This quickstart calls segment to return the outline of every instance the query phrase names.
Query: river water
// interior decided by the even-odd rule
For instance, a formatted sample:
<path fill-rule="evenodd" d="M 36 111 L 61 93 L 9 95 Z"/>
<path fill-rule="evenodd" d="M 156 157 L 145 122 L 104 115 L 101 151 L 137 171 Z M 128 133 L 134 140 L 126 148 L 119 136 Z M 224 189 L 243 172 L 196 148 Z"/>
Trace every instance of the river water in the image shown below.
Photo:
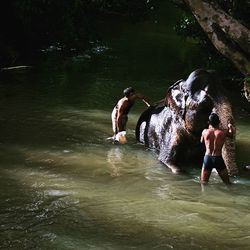
<path fill-rule="evenodd" d="M 202 190 L 199 183 L 200 167 L 195 166 L 185 175 L 174 175 L 165 167 L 159 163 L 156 154 L 135 141 L 134 130 L 139 115 L 146 107 L 138 102 L 132 110 L 128 121 L 128 144 L 121 146 L 114 146 L 105 139 L 111 135 L 111 111 L 124 88 L 131 85 L 148 96 L 152 102 L 164 98 L 168 85 L 181 78 L 194 69 L 194 63 L 189 61 L 192 48 L 183 41 L 170 36 L 163 42 L 165 34 L 156 28 L 153 32 L 146 32 L 147 26 L 138 26 L 119 33 L 113 39 L 82 54 L 65 59 L 52 54 L 37 67 L 25 70 L 6 72 L 1 75 L 0 86 L 1 105 L 0 110 L 0 188 L 0 249 L 187 249 L 249 249 L 250 241 L 250 203 L 249 198 L 250 174 L 242 169 L 240 176 L 230 178 L 234 185 L 230 188 L 225 187 L 218 176 L 213 172 L 209 186 Z M 250 163 L 249 155 L 250 137 L 249 115 L 242 110 L 238 93 L 230 93 L 235 106 L 237 126 L 237 161 L 240 168 Z M 177 52 L 174 46 L 181 48 Z"/>

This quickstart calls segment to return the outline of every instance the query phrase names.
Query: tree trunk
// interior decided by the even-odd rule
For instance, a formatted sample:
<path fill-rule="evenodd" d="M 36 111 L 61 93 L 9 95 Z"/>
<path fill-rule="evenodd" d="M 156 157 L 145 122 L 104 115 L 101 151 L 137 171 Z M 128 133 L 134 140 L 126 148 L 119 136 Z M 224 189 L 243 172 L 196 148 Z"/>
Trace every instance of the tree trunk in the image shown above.
<path fill-rule="evenodd" d="M 203 29 L 207 34 L 209 38 L 217 50 L 226 57 L 233 62 L 236 67 L 243 75 L 247 76 L 250 72 L 250 31 L 244 26 L 239 22 L 222 10 L 214 1 L 200 0 L 183 0 L 189 7 L 197 20 Z"/>

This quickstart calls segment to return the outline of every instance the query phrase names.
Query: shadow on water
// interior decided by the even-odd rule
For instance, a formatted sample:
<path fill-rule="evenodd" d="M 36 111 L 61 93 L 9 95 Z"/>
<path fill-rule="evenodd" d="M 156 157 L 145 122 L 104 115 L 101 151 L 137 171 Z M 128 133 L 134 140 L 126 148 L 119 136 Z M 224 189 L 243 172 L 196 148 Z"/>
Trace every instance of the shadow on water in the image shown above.
<path fill-rule="evenodd" d="M 207 205 L 205 201 L 208 200 L 212 211 L 224 211 L 224 203 L 219 199 L 213 199 L 214 195 L 222 196 L 226 194 L 233 203 L 237 196 L 242 195 L 242 190 L 235 188 L 231 189 L 230 193 L 223 188 L 213 184 L 202 193 L 198 190 L 198 199 L 193 197 L 187 198 L 173 196 L 169 199 L 169 191 L 182 186 L 186 189 L 192 188 L 193 184 L 188 175 L 182 176 L 173 176 L 173 180 L 168 184 L 170 172 L 162 167 L 164 176 L 160 174 L 160 184 L 149 185 L 145 191 L 154 190 L 165 202 L 155 205 L 154 198 L 149 199 L 144 192 L 135 200 L 131 197 L 127 197 L 126 189 L 117 191 L 111 199 L 108 194 L 115 187 L 111 184 L 118 178 L 108 177 L 104 170 L 93 176 L 95 170 L 84 168 L 84 176 L 79 173 L 81 166 L 79 158 L 74 162 L 68 163 L 77 156 L 75 154 L 63 167 L 63 162 L 58 159 L 51 161 L 36 161 L 36 157 L 28 159 L 22 147 L 18 149 L 14 147 L 1 147 L 1 176 L 2 196 L 1 203 L 2 247 L 11 248 L 53 249 L 57 248 L 66 249 L 70 246 L 76 249 L 85 247 L 89 248 L 128 249 L 135 247 L 146 249 L 184 249 L 187 244 L 194 249 L 208 249 L 212 240 L 214 249 L 237 249 L 241 244 L 227 239 L 224 241 L 220 238 L 214 239 L 213 234 L 204 236 L 203 229 L 199 234 L 196 229 L 193 236 L 192 220 L 198 216 L 197 210 L 190 207 L 190 215 L 182 214 L 177 206 L 184 206 L 187 201 L 195 207 L 201 206 L 201 218 L 214 220 L 214 215 L 204 211 L 203 206 Z M 109 146 L 107 150 L 107 156 L 113 163 L 120 164 L 130 147 L 126 148 Z M 173 227 L 171 217 L 161 217 L 156 213 L 164 213 L 164 206 L 173 207 L 173 201 L 179 214 L 176 218 L 177 221 L 183 216 L 180 222 L 176 222 L 179 226 Z M 248 211 L 248 207 L 244 201 L 246 197 L 242 196 L 243 200 L 234 205 L 233 210 Z M 159 178 L 159 173 L 152 174 L 150 169 L 146 176 L 151 181 Z M 179 227 L 183 225 L 191 228 L 183 233 Z M 133 150 L 139 152 L 143 149 L 132 146 Z M 246 240 L 242 239 L 242 243 L 241 249 L 248 249 L 244 248 Z M 126 178 L 120 175 L 121 183 L 126 182 Z M 147 218 L 147 212 L 155 213 L 155 217 L 150 214 Z M 132 173 L 132 182 L 137 179 Z M 218 182 L 212 178 L 212 182 Z M 198 175 L 195 171 L 193 176 Z M 160 167 L 157 171 L 162 171 Z M 82 178 L 86 175 L 87 179 Z"/>
<path fill-rule="evenodd" d="M 64 192 L 52 195 L 45 190 L 58 184 L 58 179 L 62 177 L 66 183 L 72 180 L 69 175 L 61 172 L 56 175 L 55 182 L 45 187 L 41 186 L 30 186 L 26 179 L 11 179 L 14 175 L 10 170 L 8 165 L 5 169 L 1 168 L 1 180 L 9 180 L 6 183 L 6 189 L 1 190 L 4 194 L 1 204 L 1 226 L 2 224 L 1 235 L 2 247 L 9 249 L 21 248 L 26 249 L 53 249 L 57 248 L 62 249 L 67 249 L 72 246 L 75 249 L 89 248 L 112 249 L 128 249 L 135 247 L 143 249 L 184 249 L 187 244 L 194 249 L 209 249 L 210 242 L 213 241 L 214 249 L 221 249 L 222 242 L 208 236 L 204 239 L 204 235 L 196 232 L 193 236 L 191 232 L 183 234 L 179 229 L 172 228 L 168 221 L 158 221 L 152 222 L 145 217 L 143 222 L 139 215 L 127 213 L 126 209 L 131 209 L 130 207 L 136 206 L 140 209 L 146 209 L 145 205 L 153 206 L 146 200 L 126 201 L 126 198 L 117 198 L 114 200 L 100 199 L 100 195 L 89 196 L 85 193 L 77 195 L 67 190 L 67 185 L 63 187 Z M 25 161 L 25 157 L 17 152 L 13 152 L 17 157 L 14 163 L 19 166 Z M 232 249 L 239 246 L 239 243 L 235 244 L 224 242 L 223 243 L 223 249 Z M 46 170 L 48 176 L 57 172 Z M 15 167 L 15 172 L 17 172 L 19 167 Z M 15 196 L 10 195 L 15 191 Z M 157 212 L 157 208 L 151 212 Z M 32 168 L 27 172 L 32 172 Z M 41 168 L 41 174 L 44 174 Z M 103 188 L 108 187 L 105 184 Z M 219 207 L 222 205 L 218 202 Z M 81 182 L 80 178 L 77 182 Z M 160 214 L 164 211 L 160 210 Z"/>
<path fill-rule="evenodd" d="M 22 90 L 22 86 L 13 86 L 11 93 L 0 108 L 2 113 L 0 126 L 1 136 L 0 168 L 2 196 L 1 203 L 2 246 L 7 248 L 57 249 L 80 248 L 95 249 L 128 249 L 132 248 L 153 249 L 184 249 L 188 245 L 195 249 L 209 249 L 212 240 L 214 244 L 214 249 L 244 249 L 248 240 L 247 236 L 248 226 L 244 224 L 240 232 L 236 233 L 240 221 L 233 218 L 231 223 L 223 214 L 231 218 L 236 211 L 243 217 L 247 213 L 249 203 L 247 199 L 249 177 L 235 179 L 236 186 L 230 191 L 226 190 L 217 175 L 211 178 L 211 184 L 202 194 L 198 181 L 199 171 L 190 172 L 182 176 L 174 176 L 164 167 L 158 165 L 156 155 L 135 144 L 122 147 L 114 147 L 105 140 L 111 133 L 110 113 L 101 108 L 97 109 L 92 106 L 86 109 L 86 104 L 64 102 L 62 98 L 57 99 L 56 88 L 47 96 L 47 87 L 25 92 L 24 96 L 19 94 Z M 241 146 L 239 150 L 246 150 L 248 143 L 240 133 Z M 224 219 L 232 232 L 228 236 L 224 231 L 224 221 L 220 218 Z M 241 239 L 240 243 L 230 236 L 235 233 Z M 41 89 L 42 91 L 37 99 L 32 99 Z M 132 114 L 132 123 L 136 124 L 136 118 Z M 87 95 L 96 94 L 95 90 Z M 246 215 L 245 222 L 250 221 Z M 212 228 L 217 228 L 214 234 Z M 64 98 L 71 98 L 71 94 Z M 133 137 L 130 130 L 129 136 Z M 209 234 L 204 233 L 208 230 Z"/>

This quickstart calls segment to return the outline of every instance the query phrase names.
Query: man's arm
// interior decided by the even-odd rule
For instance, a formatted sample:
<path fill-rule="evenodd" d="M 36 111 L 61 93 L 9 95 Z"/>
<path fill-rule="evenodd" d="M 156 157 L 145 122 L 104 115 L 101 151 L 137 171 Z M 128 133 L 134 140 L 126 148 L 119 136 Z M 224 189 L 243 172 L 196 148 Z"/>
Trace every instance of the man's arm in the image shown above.
<path fill-rule="evenodd" d="M 204 134 L 206 130 L 204 129 L 202 132 L 200 142 L 203 143 L 204 139 Z"/>
<path fill-rule="evenodd" d="M 139 93 L 136 93 L 136 97 L 137 99 L 141 99 L 148 107 L 151 106 L 149 102 L 147 97 Z"/>

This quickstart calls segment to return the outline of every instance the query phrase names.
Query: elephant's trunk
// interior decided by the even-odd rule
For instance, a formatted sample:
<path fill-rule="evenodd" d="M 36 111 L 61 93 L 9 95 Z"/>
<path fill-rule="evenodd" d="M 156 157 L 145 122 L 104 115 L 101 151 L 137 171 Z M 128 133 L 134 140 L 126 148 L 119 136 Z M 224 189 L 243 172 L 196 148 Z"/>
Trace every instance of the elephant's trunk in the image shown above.
<path fill-rule="evenodd" d="M 235 133 L 232 138 L 228 136 L 223 147 L 222 151 L 222 155 L 226 165 L 228 171 L 230 176 L 238 174 L 238 168 L 236 163 L 235 154 Z M 234 123 L 234 119 L 232 116 L 232 112 L 231 107 L 228 101 L 228 100 L 223 98 L 223 99 L 216 103 L 215 107 L 215 111 L 218 115 L 220 119 L 222 129 L 228 129 L 228 123 L 230 123 L 235 127 Z"/>

